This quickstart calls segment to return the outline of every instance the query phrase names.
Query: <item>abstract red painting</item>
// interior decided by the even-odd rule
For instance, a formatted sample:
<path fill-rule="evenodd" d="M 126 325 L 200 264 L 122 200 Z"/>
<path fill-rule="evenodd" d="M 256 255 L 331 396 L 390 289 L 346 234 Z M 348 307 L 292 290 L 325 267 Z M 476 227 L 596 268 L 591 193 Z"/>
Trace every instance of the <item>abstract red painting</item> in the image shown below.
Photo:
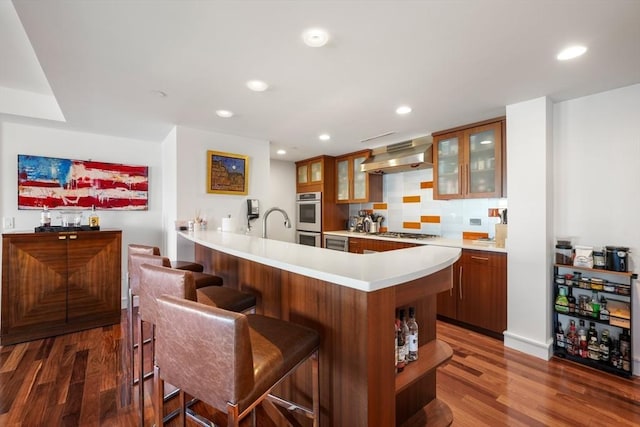
<path fill-rule="evenodd" d="M 91 209 L 93 205 L 97 209 L 136 210 L 148 210 L 148 166 L 137 166 L 91 161 L 75 160 L 26 155 L 18 155 L 18 209 L 42 209 L 45 205 L 50 209 Z"/>

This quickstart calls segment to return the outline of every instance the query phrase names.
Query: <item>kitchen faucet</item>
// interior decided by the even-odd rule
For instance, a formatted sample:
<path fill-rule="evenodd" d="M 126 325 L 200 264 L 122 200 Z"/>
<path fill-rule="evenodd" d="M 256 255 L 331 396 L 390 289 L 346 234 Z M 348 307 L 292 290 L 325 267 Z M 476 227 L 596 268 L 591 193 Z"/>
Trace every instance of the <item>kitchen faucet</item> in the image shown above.
<path fill-rule="evenodd" d="M 274 211 L 278 211 L 282 213 L 284 217 L 284 226 L 287 228 L 291 228 L 291 226 L 289 218 L 285 210 L 282 209 L 277 207 L 272 207 L 265 212 L 263 216 L 263 231 L 262 236 L 263 238 L 267 238 L 267 219 L 270 214 Z"/>

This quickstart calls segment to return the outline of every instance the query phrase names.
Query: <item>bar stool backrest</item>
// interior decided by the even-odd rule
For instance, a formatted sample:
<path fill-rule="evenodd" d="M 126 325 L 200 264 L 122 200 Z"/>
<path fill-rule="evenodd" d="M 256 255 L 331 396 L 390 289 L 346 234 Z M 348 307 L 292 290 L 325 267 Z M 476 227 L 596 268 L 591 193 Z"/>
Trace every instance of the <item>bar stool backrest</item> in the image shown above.
<path fill-rule="evenodd" d="M 170 260 L 166 257 L 143 254 L 133 254 L 129 256 L 129 286 L 133 295 L 139 295 L 141 273 L 140 269 L 141 265 L 146 264 L 167 267 L 171 267 Z"/>
<path fill-rule="evenodd" d="M 254 375 L 249 323 L 245 315 L 166 295 L 159 298 L 156 327 L 156 360 L 164 380 L 191 395 L 203 398 L 205 402 L 225 412 L 228 403 L 234 404 L 242 400 L 254 389 Z"/>
<path fill-rule="evenodd" d="M 196 293 L 195 283 L 192 272 L 183 270 L 177 270 L 170 267 L 146 264 L 140 265 L 140 281 L 139 296 L 140 300 L 139 311 L 139 316 L 143 321 L 155 324 L 157 317 L 157 298 L 163 295 L 170 295 L 178 298 L 196 301 L 197 296 Z"/>

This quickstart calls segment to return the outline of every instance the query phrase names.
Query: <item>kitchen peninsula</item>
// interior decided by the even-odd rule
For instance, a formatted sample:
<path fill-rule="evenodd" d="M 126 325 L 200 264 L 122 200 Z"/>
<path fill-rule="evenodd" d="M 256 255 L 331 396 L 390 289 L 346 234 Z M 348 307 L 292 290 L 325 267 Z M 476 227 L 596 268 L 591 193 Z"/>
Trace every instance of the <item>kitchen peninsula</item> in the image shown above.
<path fill-rule="evenodd" d="M 321 425 L 334 426 L 382 426 L 401 425 L 410 419 L 429 417 L 428 425 L 449 425 L 452 419 L 448 406 L 436 398 L 436 369 L 453 355 L 448 345 L 435 338 L 436 294 L 452 287 L 452 265 L 460 256 L 460 249 L 430 246 L 422 246 L 394 251 L 362 255 L 334 251 L 245 235 L 212 231 L 180 232 L 179 235 L 195 244 L 195 260 L 205 266 L 205 270 L 223 277 L 225 285 L 253 293 L 258 297 L 257 312 L 308 326 L 318 330 L 321 336 L 320 373 Z M 394 325 L 396 308 L 414 306 L 420 327 L 419 344 L 419 360 L 410 364 L 401 373 L 395 374 Z M 310 367 L 306 366 L 293 374 L 290 380 L 282 385 L 284 394 L 303 403 L 309 403 Z"/>

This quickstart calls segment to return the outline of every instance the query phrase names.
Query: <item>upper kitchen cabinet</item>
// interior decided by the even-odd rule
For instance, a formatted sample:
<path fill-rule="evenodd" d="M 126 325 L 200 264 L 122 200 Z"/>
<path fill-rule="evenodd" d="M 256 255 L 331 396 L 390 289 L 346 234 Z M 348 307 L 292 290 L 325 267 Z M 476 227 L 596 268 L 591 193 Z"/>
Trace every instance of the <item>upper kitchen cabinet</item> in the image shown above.
<path fill-rule="evenodd" d="M 344 155 L 336 158 L 336 197 L 337 203 L 358 203 L 382 201 L 382 175 L 370 174 L 361 171 L 360 165 L 371 155 L 371 150 L 366 150 Z"/>
<path fill-rule="evenodd" d="M 503 178 L 505 177 L 503 160 L 505 147 L 505 118 L 499 118 L 482 122 L 434 133 L 433 142 L 435 150 L 434 161 L 434 199 L 481 198 L 502 197 L 506 188 Z"/>
<path fill-rule="evenodd" d="M 320 156 L 313 158 L 297 162 L 296 163 L 297 177 L 296 182 L 297 192 L 318 191 L 322 191 L 320 188 L 324 182 L 325 174 L 325 163 L 334 161 L 333 158 L 325 156 Z"/>

